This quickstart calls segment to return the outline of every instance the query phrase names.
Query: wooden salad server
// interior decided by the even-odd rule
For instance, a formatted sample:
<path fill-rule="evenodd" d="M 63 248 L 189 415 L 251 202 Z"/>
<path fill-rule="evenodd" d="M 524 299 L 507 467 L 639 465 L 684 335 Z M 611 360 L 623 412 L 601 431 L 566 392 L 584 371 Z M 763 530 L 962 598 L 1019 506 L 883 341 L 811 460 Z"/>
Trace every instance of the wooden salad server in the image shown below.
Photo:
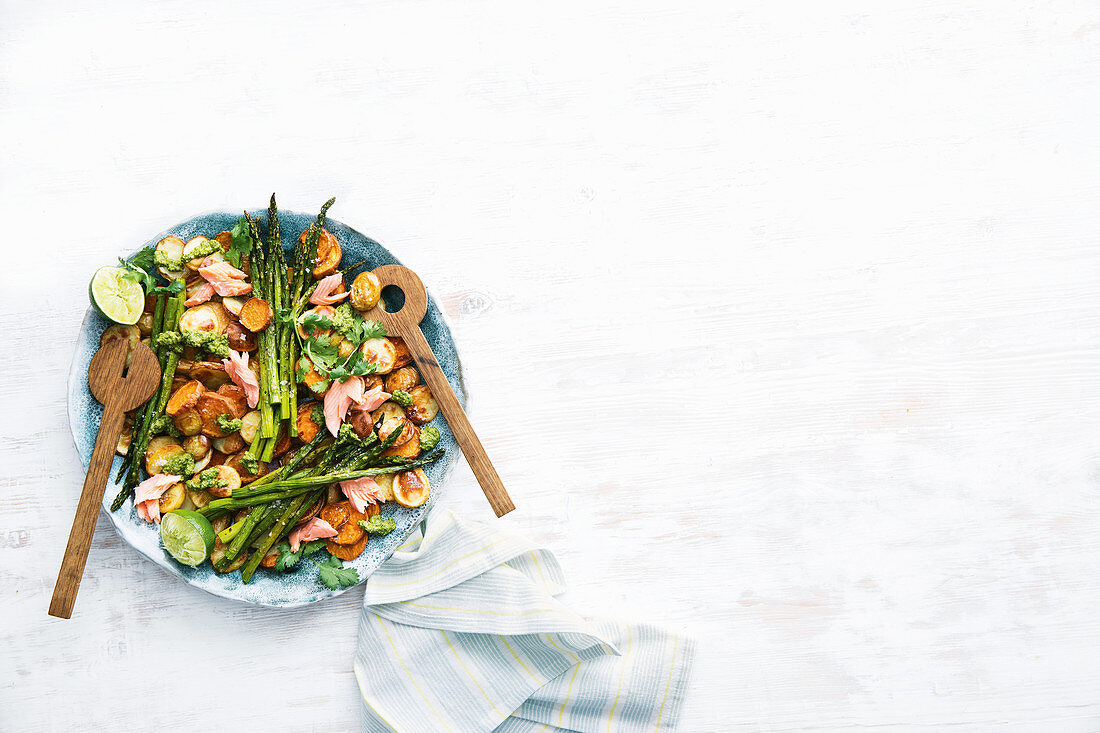
<path fill-rule="evenodd" d="M 515 507 L 423 334 L 419 325 L 427 311 L 427 295 L 423 283 L 413 271 L 400 265 L 384 265 L 373 270 L 383 287 L 394 285 L 404 293 L 404 305 L 393 313 L 386 311 L 381 302 L 364 316 L 379 321 L 393 334 L 403 339 L 423 377 L 438 403 L 452 431 L 484 493 L 497 517 L 512 511 Z"/>
<path fill-rule="evenodd" d="M 123 427 L 125 412 L 139 406 L 152 397 L 160 382 L 161 372 L 157 357 L 145 344 L 137 343 L 128 369 L 125 362 L 130 343 L 124 339 L 107 342 L 92 358 L 88 372 L 88 383 L 93 396 L 104 405 L 104 411 L 62 563 L 49 608 L 49 616 L 70 619 L 81 580 L 119 437 Z"/>

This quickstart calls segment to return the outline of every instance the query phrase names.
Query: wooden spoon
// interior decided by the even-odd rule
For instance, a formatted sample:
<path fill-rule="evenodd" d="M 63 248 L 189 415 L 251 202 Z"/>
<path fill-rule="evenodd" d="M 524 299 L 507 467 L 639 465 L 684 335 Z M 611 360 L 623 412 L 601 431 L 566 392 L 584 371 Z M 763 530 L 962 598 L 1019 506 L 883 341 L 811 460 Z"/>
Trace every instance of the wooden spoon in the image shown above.
<path fill-rule="evenodd" d="M 145 345 L 139 342 L 134 349 L 130 366 L 126 369 L 126 358 L 130 343 L 126 340 L 115 340 L 106 344 L 94 355 L 89 366 L 88 376 L 90 391 L 105 407 L 71 531 L 49 609 L 49 615 L 61 618 L 70 618 L 87 558 L 103 494 L 124 420 L 124 413 L 141 405 L 154 394 L 160 381 L 160 365 L 154 353 Z"/>
<path fill-rule="evenodd" d="M 435 357 L 419 326 L 426 313 L 427 297 L 424 285 L 414 272 L 400 265 L 386 265 L 372 270 L 384 287 L 394 285 L 404 293 L 404 304 L 397 312 L 387 312 L 381 302 L 364 316 L 381 322 L 390 333 L 401 337 L 408 347 L 424 379 L 438 402 L 447 421 L 472 470 L 496 515 L 500 517 L 514 509 L 514 505 Z"/>

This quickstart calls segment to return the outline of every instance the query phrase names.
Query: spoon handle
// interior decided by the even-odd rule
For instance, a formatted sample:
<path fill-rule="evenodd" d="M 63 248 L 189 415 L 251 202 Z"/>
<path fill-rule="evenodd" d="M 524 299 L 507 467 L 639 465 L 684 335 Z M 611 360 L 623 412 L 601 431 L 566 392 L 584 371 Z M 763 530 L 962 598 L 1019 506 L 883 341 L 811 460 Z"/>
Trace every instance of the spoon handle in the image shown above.
<path fill-rule="evenodd" d="M 114 405 L 109 404 L 104 406 L 104 411 L 88 470 L 48 612 L 51 616 L 68 619 L 71 615 L 88 555 L 102 501 L 103 493 L 109 476 L 115 450 L 123 427 L 124 413 Z"/>
<path fill-rule="evenodd" d="M 443 414 L 483 491 L 498 518 L 516 508 L 495 469 L 425 338 L 417 324 L 399 329 L 422 375 L 442 409 Z"/>

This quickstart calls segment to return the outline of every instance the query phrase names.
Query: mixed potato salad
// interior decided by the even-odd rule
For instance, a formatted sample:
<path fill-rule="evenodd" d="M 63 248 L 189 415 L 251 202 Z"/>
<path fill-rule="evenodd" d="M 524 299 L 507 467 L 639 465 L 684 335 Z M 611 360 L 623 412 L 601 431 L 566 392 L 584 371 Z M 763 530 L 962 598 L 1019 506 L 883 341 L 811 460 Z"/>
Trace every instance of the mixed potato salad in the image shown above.
<path fill-rule="evenodd" d="M 355 570 L 342 564 L 361 555 L 371 536 L 384 536 L 396 526 L 379 511 L 387 501 L 414 509 L 429 499 L 431 487 L 422 466 L 440 457 L 437 402 L 421 377 L 405 344 L 368 315 L 380 303 L 381 283 L 371 271 L 357 272 L 365 262 L 343 267 L 340 241 L 323 226 L 330 200 L 289 250 L 284 248 L 274 196 L 266 220 L 244 214 L 232 229 L 182 240 L 171 235 L 117 267 L 101 268 L 92 282 L 92 303 L 116 323 L 102 331 L 101 346 L 113 340 L 147 344 L 157 353 L 162 369 L 161 389 L 144 405 L 128 414 L 117 451 L 124 459 L 118 477 L 123 487 L 111 508 L 117 510 L 131 497 L 138 517 L 159 525 L 164 547 L 179 561 L 194 567 L 208 560 L 219 574 L 240 570 L 245 583 L 259 567 L 285 573 L 307 558 L 319 566 L 321 581 L 333 589 L 359 582 Z"/>

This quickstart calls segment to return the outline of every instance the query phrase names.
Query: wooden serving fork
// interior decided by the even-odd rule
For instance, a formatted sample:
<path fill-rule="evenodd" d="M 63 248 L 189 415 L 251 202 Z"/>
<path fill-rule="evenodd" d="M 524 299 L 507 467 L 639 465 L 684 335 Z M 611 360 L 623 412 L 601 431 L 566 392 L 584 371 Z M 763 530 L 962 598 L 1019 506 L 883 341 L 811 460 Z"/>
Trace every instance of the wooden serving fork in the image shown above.
<path fill-rule="evenodd" d="M 123 340 L 110 341 L 94 355 L 89 366 L 88 379 L 91 393 L 105 406 L 91 459 L 49 609 L 49 616 L 70 619 L 87 558 L 103 494 L 124 420 L 124 413 L 139 406 L 153 396 L 161 377 L 160 365 L 154 353 L 142 343 L 136 343 L 128 369 L 125 365 L 130 342 Z"/>
<path fill-rule="evenodd" d="M 366 318 L 380 321 L 390 333 L 399 336 L 404 340 L 424 379 L 441 408 L 442 412 L 496 516 L 501 517 L 515 508 L 503 484 L 436 359 L 420 328 L 420 323 L 426 314 L 427 296 L 423 283 L 413 271 L 400 265 L 384 265 L 373 270 L 383 287 L 394 285 L 404 293 L 404 305 L 396 312 L 387 312 L 382 302 L 365 314 Z"/>

